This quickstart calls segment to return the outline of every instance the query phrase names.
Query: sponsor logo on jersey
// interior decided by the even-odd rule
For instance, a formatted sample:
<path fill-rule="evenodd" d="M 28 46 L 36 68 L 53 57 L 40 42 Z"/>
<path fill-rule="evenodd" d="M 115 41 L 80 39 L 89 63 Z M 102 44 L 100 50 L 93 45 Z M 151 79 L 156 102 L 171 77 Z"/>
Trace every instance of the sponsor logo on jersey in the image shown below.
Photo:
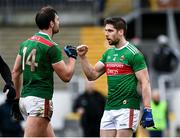
<path fill-rule="evenodd" d="M 114 57 L 113 60 L 114 62 L 116 59 L 116 57 Z"/>
<path fill-rule="evenodd" d="M 117 54 L 112 55 L 114 56 L 113 59 L 113 61 L 115 61 L 117 56 L 119 55 Z"/>
<path fill-rule="evenodd" d="M 120 61 L 123 61 L 124 59 L 124 55 L 120 57 Z"/>
<path fill-rule="evenodd" d="M 113 56 L 118 56 L 118 54 L 114 54 Z"/>
<path fill-rule="evenodd" d="M 125 64 L 119 63 L 107 63 L 105 64 L 106 70 L 106 74 L 109 76 L 121 75 L 126 74 L 132 74 L 133 72 L 132 68 L 131 67 L 131 66 Z"/>
<path fill-rule="evenodd" d="M 123 125 L 123 127 L 128 125 L 125 124 L 120 124 L 118 125 L 122 127 Z"/>
<path fill-rule="evenodd" d="M 127 104 L 127 100 L 123 100 L 123 104 Z"/>

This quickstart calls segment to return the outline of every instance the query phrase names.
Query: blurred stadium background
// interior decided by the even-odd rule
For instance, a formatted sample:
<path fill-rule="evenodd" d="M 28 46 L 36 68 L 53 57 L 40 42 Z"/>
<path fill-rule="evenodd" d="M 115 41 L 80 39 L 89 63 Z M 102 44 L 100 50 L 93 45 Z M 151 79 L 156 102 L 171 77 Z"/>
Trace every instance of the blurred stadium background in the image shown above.
<path fill-rule="evenodd" d="M 108 47 L 103 32 L 103 18 L 110 16 L 122 16 L 127 21 L 128 25 L 127 40 L 135 42 L 146 56 L 149 67 L 152 88 L 160 88 L 162 98 L 167 100 L 170 108 L 170 112 L 169 116 L 170 120 L 170 136 L 180 136 L 180 111 L 178 111 L 178 106 L 180 103 L 180 69 L 178 68 L 174 73 L 159 75 L 157 80 L 157 73 L 155 76 L 151 63 L 153 50 L 157 45 L 157 37 L 162 34 L 168 35 L 171 46 L 178 55 L 180 46 L 179 42 L 180 36 L 180 0 L 0 0 L 0 53 L 12 70 L 18 48 L 18 44 L 33 34 L 38 31 L 34 22 L 34 18 L 37 11 L 44 5 L 51 5 L 59 12 L 60 20 L 60 33 L 54 36 L 54 40 L 60 45 L 62 50 L 65 45 L 69 44 L 74 45 L 85 44 L 89 45 L 89 50 L 88 57 L 91 63 L 95 64 L 103 52 Z M 81 130 L 79 127 L 78 117 L 71 113 L 72 111 L 72 104 L 75 97 L 84 90 L 84 77 L 78 59 L 77 61 L 75 74 L 69 84 L 63 83 L 55 74 L 55 94 L 53 99 L 55 108 L 52 123 L 57 136 L 82 136 Z M 107 93 L 106 77 L 105 75 L 96 81 L 96 88 L 106 95 Z M 138 132 L 138 136 L 147 136 L 143 129 Z M 0 90 L 3 90 L 4 82 L 0 78 Z M 1 92 L 1 103 L 5 99 Z M 64 60 L 68 59 L 63 52 Z"/>

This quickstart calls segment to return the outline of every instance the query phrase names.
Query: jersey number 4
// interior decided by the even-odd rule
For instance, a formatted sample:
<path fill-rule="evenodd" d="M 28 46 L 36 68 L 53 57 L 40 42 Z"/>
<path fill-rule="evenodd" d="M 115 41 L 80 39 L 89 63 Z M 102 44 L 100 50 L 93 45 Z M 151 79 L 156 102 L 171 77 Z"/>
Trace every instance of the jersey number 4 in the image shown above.
<path fill-rule="evenodd" d="M 38 63 L 35 62 L 36 56 L 36 49 L 32 49 L 25 62 L 25 57 L 27 49 L 27 47 L 24 47 L 23 52 L 23 61 L 22 68 L 24 71 L 25 67 L 25 63 L 26 65 L 30 65 L 31 69 L 31 71 L 35 71 L 35 67 L 38 67 Z"/>

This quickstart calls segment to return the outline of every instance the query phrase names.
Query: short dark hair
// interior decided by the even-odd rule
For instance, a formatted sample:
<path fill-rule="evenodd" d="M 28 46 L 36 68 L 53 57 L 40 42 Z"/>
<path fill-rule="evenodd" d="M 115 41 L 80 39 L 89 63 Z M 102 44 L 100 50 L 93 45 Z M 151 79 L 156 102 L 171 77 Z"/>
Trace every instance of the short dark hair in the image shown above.
<path fill-rule="evenodd" d="M 54 8 L 50 6 L 46 6 L 42 8 L 41 9 L 36 15 L 35 21 L 37 25 L 39 28 L 40 29 L 48 29 L 49 27 L 50 22 L 53 21 L 54 21 L 55 17 L 55 14 L 57 14 L 56 10 L 52 9 Z"/>
<path fill-rule="evenodd" d="M 124 31 L 124 35 L 126 35 L 127 30 L 127 26 L 126 22 L 123 18 L 119 17 L 109 17 L 104 20 L 104 25 L 108 24 L 112 24 L 114 27 L 114 28 L 118 30 L 123 29 Z"/>

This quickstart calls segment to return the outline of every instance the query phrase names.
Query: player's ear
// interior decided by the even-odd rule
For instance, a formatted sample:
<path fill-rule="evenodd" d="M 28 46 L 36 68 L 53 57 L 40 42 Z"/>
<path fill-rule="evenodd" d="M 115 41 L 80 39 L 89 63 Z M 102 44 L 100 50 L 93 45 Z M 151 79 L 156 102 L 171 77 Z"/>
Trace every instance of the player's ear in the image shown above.
<path fill-rule="evenodd" d="M 50 21 L 50 27 L 53 28 L 54 26 L 54 22 L 52 21 Z"/>
<path fill-rule="evenodd" d="M 122 29 L 118 30 L 118 34 L 121 35 L 125 34 L 124 33 L 124 31 L 125 30 Z"/>

